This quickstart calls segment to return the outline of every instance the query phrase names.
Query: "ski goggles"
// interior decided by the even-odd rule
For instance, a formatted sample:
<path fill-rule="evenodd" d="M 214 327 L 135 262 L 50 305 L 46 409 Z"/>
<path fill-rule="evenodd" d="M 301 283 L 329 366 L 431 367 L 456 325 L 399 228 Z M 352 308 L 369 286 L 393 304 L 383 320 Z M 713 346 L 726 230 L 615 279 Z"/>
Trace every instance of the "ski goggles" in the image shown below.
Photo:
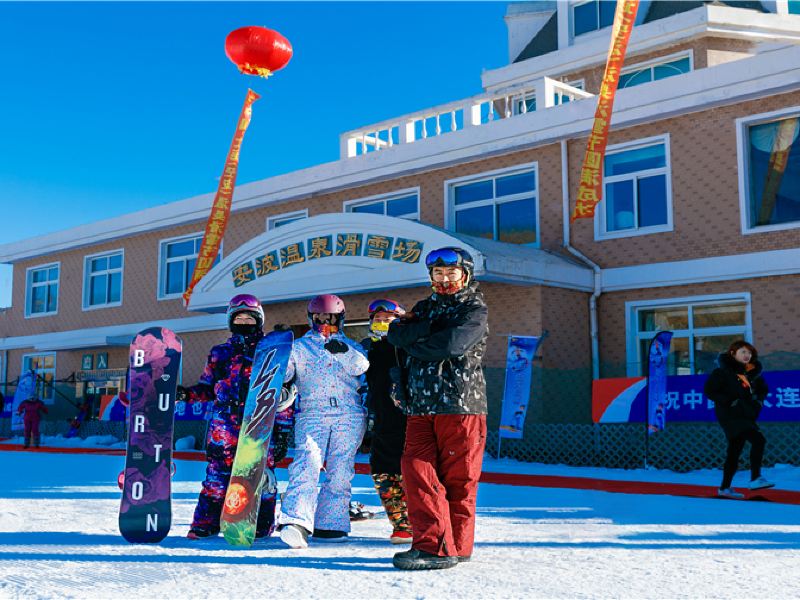
<path fill-rule="evenodd" d="M 260 307 L 260 302 L 254 296 L 247 294 L 241 294 L 231 298 L 229 305 L 230 309 L 236 309 L 249 308 L 257 311 Z"/>
<path fill-rule="evenodd" d="M 425 261 L 426 265 L 429 269 L 438 266 L 462 266 L 462 256 L 457 251 L 452 248 L 443 248 L 441 249 L 431 251 L 426 257 Z"/>
<path fill-rule="evenodd" d="M 401 314 L 405 313 L 404 308 L 398 303 L 392 300 L 384 299 L 378 299 L 371 303 L 368 308 L 368 312 L 371 316 L 378 312 L 386 312 L 396 314 Z"/>

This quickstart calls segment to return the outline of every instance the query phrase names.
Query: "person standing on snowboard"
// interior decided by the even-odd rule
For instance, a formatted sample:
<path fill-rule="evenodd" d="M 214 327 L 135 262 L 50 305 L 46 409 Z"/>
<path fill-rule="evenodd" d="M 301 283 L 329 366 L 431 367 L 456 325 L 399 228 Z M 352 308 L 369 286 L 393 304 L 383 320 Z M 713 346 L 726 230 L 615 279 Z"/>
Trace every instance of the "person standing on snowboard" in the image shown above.
<path fill-rule="evenodd" d="M 287 379 L 295 378 L 298 395 L 296 411 L 294 460 L 289 467 L 289 485 L 282 498 L 281 511 L 278 519 L 280 539 L 291 548 L 306 548 L 311 533 L 315 541 L 332 542 L 346 542 L 350 527 L 349 507 L 355 457 L 366 428 L 366 413 L 360 391 L 369 364 L 362 347 L 342 333 L 345 317 L 345 304 L 339 297 L 331 294 L 324 294 L 311 299 L 307 311 L 311 329 L 294 343 L 286 372 Z M 325 479 L 317 492 L 317 484 L 324 463 Z"/>
<path fill-rule="evenodd" d="M 187 538 L 196 539 L 216 535 L 220 532 L 220 518 L 235 456 L 256 346 L 263 337 L 264 312 L 259 300 L 252 295 L 242 294 L 231 298 L 227 309 L 228 325 L 232 335 L 225 343 L 212 347 L 206 365 L 197 385 L 187 388 L 179 387 L 177 399 L 190 402 L 214 400 L 206 446 L 208 466 Z M 256 527 L 256 538 L 269 537 L 274 528 L 277 487 L 274 472 L 274 465 L 285 457 L 288 447 L 288 439 L 293 423 L 293 390 L 284 387 L 276 410 L 275 423 L 269 449 L 265 473 L 268 479 L 263 488 Z"/>
<path fill-rule="evenodd" d="M 20 403 L 17 410 L 18 414 L 23 415 L 24 433 L 24 448 L 28 448 L 32 442 L 36 449 L 40 446 L 40 434 L 39 427 L 42 415 L 48 413 L 48 409 L 40 399 L 36 396 L 32 396 Z"/>
<path fill-rule="evenodd" d="M 412 548 L 393 557 L 394 567 L 405 570 L 444 569 L 470 560 L 473 550 L 476 498 L 485 444 L 487 403 L 485 381 L 481 365 L 488 333 L 488 309 L 476 282 L 472 280 L 473 260 L 469 253 L 458 247 L 445 247 L 431 252 L 425 257 L 434 293 L 415 305 L 412 311 L 390 325 L 387 341 L 408 353 L 407 370 L 407 420 L 406 441 L 401 463 L 413 536 Z"/>
<path fill-rule="evenodd" d="M 402 368 L 406 357 L 405 352 L 394 347 L 386 339 L 390 323 L 407 312 L 400 304 L 392 300 L 379 299 L 372 302 L 368 307 L 370 333 L 368 338 L 362 341 L 370 364 L 366 377 L 368 389 L 367 404 L 372 424 L 370 460 L 371 475 L 376 489 L 393 529 L 390 540 L 394 544 L 410 543 L 412 538 L 402 477 L 400 461 L 405 440 L 406 418 L 400 405 L 401 390 L 398 398 L 398 386 L 404 386 Z"/>

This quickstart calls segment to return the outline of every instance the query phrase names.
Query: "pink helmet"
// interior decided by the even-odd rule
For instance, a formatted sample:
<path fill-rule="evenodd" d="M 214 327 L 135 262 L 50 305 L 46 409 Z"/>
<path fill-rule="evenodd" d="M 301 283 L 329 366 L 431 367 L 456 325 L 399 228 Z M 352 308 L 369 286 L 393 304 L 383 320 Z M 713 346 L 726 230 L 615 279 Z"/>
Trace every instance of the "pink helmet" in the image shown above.
<path fill-rule="evenodd" d="M 307 307 L 309 323 L 312 327 L 316 327 L 312 317 L 313 314 L 321 314 L 328 313 L 338 315 L 336 326 L 339 328 L 343 327 L 345 315 L 345 304 L 338 296 L 331 294 L 323 294 L 315 297 L 310 301 Z"/>
<path fill-rule="evenodd" d="M 227 312 L 228 323 L 229 329 L 232 325 L 235 315 L 241 312 L 247 312 L 253 315 L 256 320 L 259 329 L 263 328 L 265 317 L 262 305 L 257 297 L 247 294 L 240 294 L 233 297 L 229 302 Z"/>

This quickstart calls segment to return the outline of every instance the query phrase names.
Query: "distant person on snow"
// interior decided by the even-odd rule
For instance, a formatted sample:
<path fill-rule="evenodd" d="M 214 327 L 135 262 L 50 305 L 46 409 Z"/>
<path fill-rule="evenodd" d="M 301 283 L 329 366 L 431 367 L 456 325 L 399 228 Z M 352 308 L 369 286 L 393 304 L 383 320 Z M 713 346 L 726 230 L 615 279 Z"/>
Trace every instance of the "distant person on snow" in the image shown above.
<path fill-rule="evenodd" d="M 33 396 L 20 403 L 17 413 L 23 415 L 24 427 L 24 448 L 28 448 L 32 442 L 35 448 L 40 447 L 40 430 L 39 428 L 42 415 L 48 413 L 48 409 L 40 399 L 35 396 Z"/>

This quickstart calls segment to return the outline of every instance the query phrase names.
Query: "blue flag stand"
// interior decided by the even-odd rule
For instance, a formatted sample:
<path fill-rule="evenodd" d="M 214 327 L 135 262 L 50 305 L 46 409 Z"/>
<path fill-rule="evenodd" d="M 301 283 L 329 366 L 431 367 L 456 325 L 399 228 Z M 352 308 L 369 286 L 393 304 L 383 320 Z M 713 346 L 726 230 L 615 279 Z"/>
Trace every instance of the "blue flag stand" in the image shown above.
<path fill-rule="evenodd" d="M 649 469 L 650 435 L 665 428 L 667 404 L 666 399 L 666 383 L 669 351 L 673 331 L 657 331 L 651 341 L 648 348 L 647 395 L 647 402 L 645 420 L 645 435 L 644 468 Z"/>

